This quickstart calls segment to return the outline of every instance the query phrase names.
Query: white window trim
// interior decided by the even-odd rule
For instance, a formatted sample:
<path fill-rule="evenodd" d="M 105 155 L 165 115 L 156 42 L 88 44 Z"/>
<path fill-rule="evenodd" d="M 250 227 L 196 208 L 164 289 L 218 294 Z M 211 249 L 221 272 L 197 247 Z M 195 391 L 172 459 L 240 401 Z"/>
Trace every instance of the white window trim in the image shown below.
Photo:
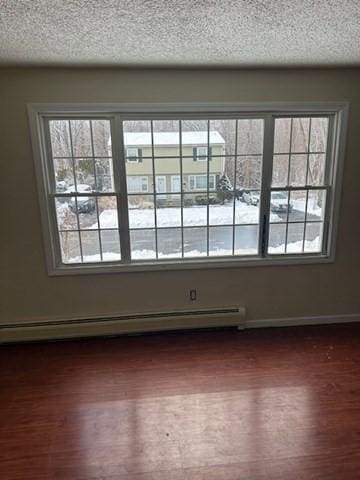
<path fill-rule="evenodd" d="M 234 268 L 245 266 L 301 265 L 319 263 L 330 263 L 335 261 L 336 242 L 339 220 L 342 178 L 349 107 L 349 102 L 307 102 L 295 103 L 285 102 L 271 103 L 180 103 L 102 104 L 28 104 L 28 111 L 32 144 L 37 181 L 44 240 L 46 261 L 49 275 L 74 275 L 78 274 L 147 271 L 222 268 Z M 171 112 L 177 112 L 177 118 L 219 118 L 233 117 L 257 118 L 266 116 L 265 125 L 273 115 L 302 116 L 320 114 L 333 116 L 333 135 L 331 147 L 332 163 L 332 194 L 327 202 L 327 210 L 332 214 L 327 220 L 327 229 L 325 233 L 324 248 L 322 254 L 280 255 L 273 255 L 262 257 L 233 257 L 188 259 L 159 261 L 147 261 L 135 263 L 102 263 L 67 265 L 59 263 L 59 253 L 58 242 L 54 238 L 54 214 L 50 208 L 47 189 L 49 178 L 43 119 L 49 116 L 66 116 L 66 118 L 84 116 L 88 119 L 92 116 L 112 119 L 116 127 L 120 127 L 122 115 L 131 118 L 152 119 L 155 113 L 158 118 L 167 118 Z M 265 127 L 263 159 L 272 157 L 273 131 Z M 119 208 L 119 215 L 127 215 L 126 192 L 118 192 Z M 263 178 L 270 178 L 272 163 L 263 161 Z M 268 210 L 269 206 L 266 201 L 261 201 L 260 222 Z M 120 142 L 112 148 L 115 158 L 120 156 L 123 146 Z M 119 175 L 124 174 L 124 165 L 120 167 L 114 162 Z M 270 189 L 270 185 L 262 187 Z"/>

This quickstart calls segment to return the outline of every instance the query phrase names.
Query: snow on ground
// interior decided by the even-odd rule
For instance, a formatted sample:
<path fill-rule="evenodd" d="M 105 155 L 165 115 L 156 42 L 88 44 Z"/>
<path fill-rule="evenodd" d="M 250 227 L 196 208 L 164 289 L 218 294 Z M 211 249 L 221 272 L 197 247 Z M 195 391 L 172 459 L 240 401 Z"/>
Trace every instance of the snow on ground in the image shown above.
<path fill-rule="evenodd" d="M 233 224 L 233 203 L 222 205 L 209 205 L 209 225 L 216 225 Z M 157 227 L 172 227 L 181 226 L 181 207 L 165 207 L 156 209 L 157 221 Z M 135 209 L 129 209 L 129 220 L 130 228 L 154 228 L 154 209 Z M 242 202 L 236 202 L 235 207 L 235 224 L 255 224 L 259 222 L 259 208 L 255 206 L 246 204 Z M 183 226 L 204 226 L 207 222 L 207 206 L 183 207 Z M 108 209 L 103 211 L 99 216 L 100 224 L 100 228 L 117 228 L 117 210 Z M 279 216 L 271 212 L 271 222 L 281 221 Z M 97 228 L 96 224 L 88 228 Z"/>
<path fill-rule="evenodd" d="M 144 260 L 155 259 L 156 257 L 155 251 L 150 249 L 132 250 L 132 260 Z M 315 253 L 321 251 L 320 237 L 316 237 L 313 241 L 305 241 L 304 247 L 304 251 L 308 253 Z M 302 253 L 303 241 L 299 241 L 288 244 L 287 253 Z M 232 251 L 227 249 L 218 249 L 210 251 L 210 257 L 232 256 Z M 193 250 L 192 251 L 184 252 L 184 258 L 199 258 L 207 256 L 205 251 Z M 112 252 L 103 252 L 103 261 L 107 262 L 120 260 L 120 255 Z M 256 250 L 243 248 L 241 249 L 236 249 L 234 253 L 237 256 L 256 255 Z M 86 255 L 82 258 L 85 263 L 96 262 L 102 261 L 99 254 L 95 254 L 93 255 Z M 168 254 L 164 254 L 160 252 L 158 257 L 161 259 L 181 258 L 181 252 L 176 252 Z M 269 248 L 269 253 L 274 254 L 281 254 L 285 253 L 285 245 L 283 244 L 279 246 Z M 68 263 L 81 263 L 81 257 L 77 256 L 68 260 Z"/>
<path fill-rule="evenodd" d="M 143 260 L 156 259 L 156 254 L 154 250 L 148 249 L 143 249 L 141 250 L 133 250 L 131 256 L 133 260 Z M 193 250 L 188 252 L 184 252 L 184 258 L 199 258 L 207 256 L 206 251 L 202 252 L 198 250 Z M 232 256 L 232 250 L 222 249 L 217 249 L 210 252 L 210 257 L 219 256 Z M 120 260 L 119 254 L 108 252 L 103 252 L 103 261 L 107 262 Z M 83 255 L 83 262 L 87 263 L 94 262 L 100 262 L 101 260 L 100 254 L 95 254 L 91 255 Z M 164 259 L 181 258 L 182 256 L 181 252 L 177 252 L 166 254 L 159 252 L 158 259 Z M 239 249 L 235 251 L 235 255 L 256 255 L 256 251 L 253 249 Z M 68 260 L 68 263 L 81 263 L 81 258 L 79 255 Z"/>
<path fill-rule="evenodd" d="M 317 205 L 317 202 L 314 202 L 309 200 L 308 202 L 307 209 L 307 213 L 313 215 L 315 215 L 321 217 L 322 215 L 322 208 Z M 293 206 L 293 209 L 301 212 L 305 212 L 305 208 L 306 204 L 304 200 L 294 200 L 291 202 Z"/>
<path fill-rule="evenodd" d="M 320 238 L 318 235 L 314 240 L 308 241 L 310 240 L 305 240 L 304 247 L 304 253 L 317 253 L 321 251 L 321 245 Z M 302 241 L 298 241 L 287 244 L 287 253 L 302 253 L 303 243 Z M 278 254 L 285 253 L 285 243 L 276 247 L 269 247 L 269 254 Z"/>

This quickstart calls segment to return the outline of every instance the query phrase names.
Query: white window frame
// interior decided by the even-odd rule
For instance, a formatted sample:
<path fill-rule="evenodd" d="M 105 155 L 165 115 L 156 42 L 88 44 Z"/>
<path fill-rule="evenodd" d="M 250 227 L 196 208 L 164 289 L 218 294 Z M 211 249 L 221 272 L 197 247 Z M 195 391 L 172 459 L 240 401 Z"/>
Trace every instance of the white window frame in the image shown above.
<path fill-rule="evenodd" d="M 82 274 L 96 273 L 180 269 L 226 268 L 246 266 L 297 265 L 334 262 L 339 215 L 343 165 L 344 161 L 349 102 L 317 102 L 283 103 L 254 103 L 244 104 L 228 103 L 134 104 L 28 104 L 28 110 L 43 229 L 46 260 L 49 275 Z M 323 246 L 320 254 L 261 255 L 243 257 L 208 257 L 192 259 L 154 260 L 130 263 L 130 259 L 123 256 L 124 246 L 130 251 L 126 235 L 121 236 L 122 258 L 121 262 L 114 262 L 83 264 L 63 264 L 59 259 L 60 252 L 58 242 L 55 237 L 56 218 L 49 197 L 49 175 L 45 123 L 47 118 L 106 118 L 112 121 L 114 172 L 117 177 L 125 172 L 125 164 L 118 160 L 124 159 L 124 147 L 121 137 L 114 132 L 122 131 L 122 121 L 128 119 L 160 119 L 173 118 L 180 119 L 253 118 L 264 118 L 265 123 L 260 218 L 259 234 L 263 249 L 266 252 L 267 216 L 269 210 L 275 116 L 296 116 L 327 115 L 331 117 L 329 128 L 330 141 L 328 154 L 331 158 L 331 187 L 328 191 Z M 124 177 L 125 188 L 120 189 L 118 184 L 114 185 L 119 207 L 119 216 L 128 219 L 126 184 Z M 124 233 L 123 227 L 119 226 L 120 234 Z"/>

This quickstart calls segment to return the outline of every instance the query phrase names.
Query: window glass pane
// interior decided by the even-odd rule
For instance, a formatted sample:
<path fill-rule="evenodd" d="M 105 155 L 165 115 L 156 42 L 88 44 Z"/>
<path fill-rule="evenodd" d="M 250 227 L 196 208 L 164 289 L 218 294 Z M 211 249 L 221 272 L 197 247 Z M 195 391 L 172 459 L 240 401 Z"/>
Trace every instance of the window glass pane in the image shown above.
<path fill-rule="evenodd" d="M 306 224 L 305 237 L 304 252 L 311 253 L 321 252 L 323 235 L 323 223 L 313 223 L 309 222 Z"/>
<path fill-rule="evenodd" d="M 324 185 L 325 177 L 325 154 L 310 154 L 309 156 L 308 177 L 307 181 L 308 185 L 316 186 Z"/>
<path fill-rule="evenodd" d="M 184 182 L 185 187 L 185 191 L 189 191 L 204 192 L 202 197 L 207 198 L 207 189 L 208 183 L 207 178 L 208 178 L 206 174 L 198 174 L 194 175 L 188 175 L 188 183 Z M 209 178 L 209 190 L 215 191 L 216 187 L 216 176 L 210 173 Z"/>
<path fill-rule="evenodd" d="M 180 193 L 182 189 L 181 175 L 171 175 L 170 178 L 170 190 L 172 193 L 176 193 L 176 192 Z"/>
<path fill-rule="evenodd" d="M 180 134 L 179 130 L 180 124 L 179 120 L 154 120 L 153 123 L 154 155 L 158 157 L 165 157 L 180 156 Z"/>
<path fill-rule="evenodd" d="M 97 199 L 100 228 L 103 229 L 118 229 L 118 218 L 117 201 L 115 196 L 101 196 L 97 198 Z"/>
<path fill-rule="evenodd" d="M 157 230 L 158 258 L 176 258 L 182 256 L 182 244 L 181 229 L 177 228 L 161 228 Z"/>
<path fill-rule="evenodd" d="M 110 120 L 98 119 L 100 120 L 91 120 L 92 134 L 93 138 L 94 154 L 97 157 L 112 157 L 112 152 L 111 147 L 112 147 L 111 143 Z"/>
<path fill-rule="evenodd" d="M 259 222 L 260 193 L 260 191 L 251 191 L 245 190 L 239 200 L 235 200 L 235 224 L 253 224 Z"/>
<path fill-rule="evenodd" d="M 74 157 L 81 157 L 92 156 L 93 152 L 91 139 L 90 124 L 90 120 L 70 120 L 71 138 L 73 153 Z"/>
<path fill-rule="evenodd" d="M 156 201 L 157 227 L 172 227 L 181 226 L 181 195 L 168 195 L 162 196 L 156 196 Z"/>
<path fill-rule="evenodd" d="M 148 230 L 140 230 L 130 230 L 131 257 L 134 260 L 142 260 L 155 259 L 156 255 L 155 230 L 152 229 Z"/>
<path fill-rule="evenodd" d="M 300 191 L 290 191 L 290 207 L 289 211 L 288 220 L 292 222 L 303 222 L 305 219 L 306 200 L 307 194 L 306 190 Z"/>
<path fill-rule="evenodd" d="M 288 175 L 289 159 L 289 155 L 274 155 L 273 160 L 272 187 L 286 187 L 288 184 Z"/>
<path fill-rule="evenodd" d="M 295 153 L 307 152 L 309 144 L 309 132 L 310 118 L 293 118 L 292 129 L 292 134 L 291 151 Z"/>
<path fill-rule="evenodd" d="M 291 118 L 276 118 L 275 121 L 274 144 L 274 153 L 288 153 L 290 150 L 291 123 Z"/>
<path fill-rule="evenodd" d="M 273 254 L 281 254 L 285 253 L 286 235 L 286 224 L 270 224 L 269 227 L 268 253 Z"/>
<path fill-rule="evenodd" d="M 69 129 L 69 120 L 50 120 L 49 123 L 50 135 L 52 151 L 52 157 L 72 157 L 72 152 L 71 143 Z"/>
<path fill-rule="evenodd" d="M 210 120 L 210 137 L 212 140 L 212 156 L 221 155 L 235 155 L 236 125 L 236 119 L 216 119 L 214 120 Z"/>
<path fill-rule="evenodd" d="M 238 138 L 237 153 L 241 155 L 258 154 L 262 154 L 263 150 L 263 119 L 238 119 Z"/>
<path fill-rule="evenodd" d="M 79 236 L 79 232 L 64 231 L 59 234 L 61 250 L 61 254 L 62 262 L 66 264 L 71 263 L 81 263 L 81 253 Z"/>
<path fill-rule="evenodd" d="M 232 225 L 234 216 L 234 203 L 232 199 L 223 203 L 225 204 L 215 205 L 209 205 L 209 225 Z"/>
<path fill-rule="evenodd" d="M 207 256 L 207 228 L 197 227 L 193 228 L 184 228 L 183 234 L 184 242 L 184 257 L 200 257 Z"/>
<path fill-rule="evenodd" d="M 137 228 L 141 229 L 148 228 L 152 228 L 155 226 L 154 203 L 154 199 L 152 195 L 130 195 L 128 198 L 129 218 L 129 222 L 130 228 Z"/>
<path fill-rule="evenodd" d="M 220 141 L 219 135 L 212 133 L 210 139 L 208 133 L 208 120 L 182 120 L 181 124 L 182 128 L 182 157 L 189 157 L 188 161 L 184 163 L 185 167 L 191 166 L 190 162 L 199 163 L 200 164 L 193 167 L 197 169 L 202 168 L 206 168 L 207 161 L 202 161 L 198 162 L 197 155 L 197 147 L 208 146 L 208 141 L 212 146 L 212 142 L 216 142 Z M 184 173 L 186 172 L 187 168 L 185 168 Z"/>
<path fill-rule="evenodd" d="M 121 259 L 120 249 L 119 232 L 118 230 L 101 230 L 100 233 L 102 251 L 103 257 L 103 261 L 117 261 Z"/>
<path fill-rule="evenodd" d="M 98 231 L 80 231 L 83 258 L 83 262 L 97 262 L 101 261 L 99 235 Z"/>
<path fill-rule="evenodd" d="M 291 155 L 290 160 L 290 172 L 289 185 L 294 186 L 304 186 L 306 182 L 307 155 Z"/>
<path fill-rule="evenodd" d="M 319 118 L 315 117 L 311 119 L 311 127 L 310 150 L 312 152 L 326 152 L 328 133 L 328 118 Z"/>
<path fill-rule="evenodd" d="M 99 228 L 98 223 L 97 200 L 95 197 L 77 197 L 77 205 L 78 211 L 79 225 L 81 230 L 93 230 Z"/>
<path fill-rule="evenodd" d="M 205 199 L 204 203 L 199 203 L 199 196 L 192 194 L 183 194 L 183 226 L 199 226 L 207 224 L 207 196 Z"/>
<path fill-rule="evenodd" d="M 236 163 L 236 188 L 240 190 L 249 189 L 260 189 L 261 187 L 262 156 L 254 156 L 248 157 L 238 157 Z"/>
<path fill-rule="evenodd" d="M 147 176 L 133 175 L 128 175 L 127 178 L 127 189 L 128 193 L 147 193 L 149 190 L 149 183 L 152 182 L 152 178 Z"/>
<path fill-rule="evenodd" d="M 113 172 L 113 167 L 112 158 L 95 158 L 95 166 L 96 182 L 95 189 L 100 192 L 114 192 L 115 188 Z"/>
<path fill-rule="evenodd" d="M 286 253 L 301 253 L 303 249 L 303 243 L 305 223 L 289 223 L 288 226 Z"/>
<path fill-rule="evenodd" d="M 326 190 L 313 190 L 309 191 L 308 197 L 307 212 L 306 217 L 307 221 L 317 221 L 324 220 L 326 200 Z"/>
<path fill-rule="evenodd" d="M 129 147 L 125 149 L 125 153 L 127 161 L 128 162 L 130 162 L 137 163 L 142 161 L 142 155 L 143 149 L 141 148 L 135 148 Z"/>
<path fill-rule="evenodd" d="M 258 253 L 258 226 L 254 225 L 247 226 L 235 226 L 235 240 L 234 255 L 254 255 Z"/>
<path fill-rule="evenodd" d="M 152 147 L 151 126 L 151 122 L 147 120 L 128 120 L 123 122 L 123 135 L 124 145 L 125 149 L 132 148 L 141 149 L 143 157 L 152 157 Z"/>
<path fill-rule="evenodd" d="M 156 173 L 155 182 L 156 191 L 159 193 L 166 193 L 164 192 L 173 193 L 180 192 L 181 188 L 180 175 L 180 158 L 168 158 L 164 157 L 162 158 L 156 158 L 154 162 L 155 170 Z M 151 184 L 152 186 L 153 179 L 151 178 Z"/>
<path fill-rule="evenodd" d="M 74 161 L 75 166 L 76 178 L 76 187 L 78 192 L 89 191 L 93 191 L 95 188 L 95 166 L 93 158 L 76 158 Z"/>
<path fill-rule="evenodd" d="M 289 206 L 289 191 L 272 191 L 271 194 L 270 206 L 271 214 L 271 222 L 282 222 L 286 221 L 288 212 L 292 210 L 292 205 Z"/>
<path fill-rule="evenodd" d="M 233 227 L 209 227 L 209 256 L 223 256 L 232 255 L 233 251 Z"/>
<path fill-rule="evenodd" d="M 170 181 L 171 179 L 166 175 L 159 175 L 157 174 L 155 178 L 155 190 L 158 195 L 158 198 L 162 199 L 166 199 L 166 195 L 163 195 L 167 192 L 170 191 Z"/>
<path fill-rule="evenodd" d="M 65 192 L 69 187 L 70 185 L 74 185 L 73 166 L 72 159 L 64 158 L 59 159 L 54 159 L 53 163 L 54 167 L 55 178 L 56 188 L 56 192 L 59 193 Z"/>
<path fill-rule="evenodd" d="M 58 230 L 78 230 L 78 222 L 76 213 L 76 209 L 71 209 L 69 203 L 71 198 L 67 197 L 57 197 L 55 200 L 55 206 L 57 218 Z"/>

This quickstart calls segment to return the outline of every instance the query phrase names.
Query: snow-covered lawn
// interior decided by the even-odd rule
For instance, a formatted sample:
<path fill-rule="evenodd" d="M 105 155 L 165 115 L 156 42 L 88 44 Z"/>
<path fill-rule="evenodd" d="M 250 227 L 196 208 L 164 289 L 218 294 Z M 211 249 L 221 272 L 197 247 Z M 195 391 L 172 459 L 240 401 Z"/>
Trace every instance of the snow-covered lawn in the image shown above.
<path fill-rule="evenodd" d="M 234 212 L 232 203 L 222 205 L 209 205 L 209 225 L 232 225 Z M 129 220 L 130 228 L 151 228 L 155 226 L 154 209 L 145 209 L 135 208 L 129 210 Z M 158 227 L 174 227 L 181 226 L 181 207 L 165 207 L 156 209 L 156 219 Z M 255 224 L 259 222 L 259 208 L 242 202 L 236 202 L 235 207 L 235 224 Z M 183 226 L 203 226 L 207 224 L 207 206 L 183 207 Z M 117 211 L 111 209 L 102 211 L 99 218 L 100 222 L 100 228 L 117 228 Z M 274 222 L 282 220 L 277 214 L 271 213 L 271 221 Z M 96 228 L 95 224 L 88 228 Z"/>
<path fill-rule="evenodd" d="M 133 250 L 131 256 L 133 260 L 148 260 L 157 258 L 154 250 L 148 249 L 142 249 L 140 250 Z M 313 241 L 305 241 L 304 248 L 304 252 L 319 252 L 321 248 L 320 242 L 320 238 L 316 237 Z M 301 253 L 303 245 L 301 240 L 296 242 L 289 243 L 287 249 L 287 253 Z M 207 256 L 205 251 L 193 250 L 192 251 L 184 252 L 184 258 L 199 258 Z M 209 257 L 224 256 L 232 256 L 232 251 L 227 249 L 216 249 L 209 253 Z M 256 255 L 257 252 L 253 249 L 240 248 L 242 249 L 236 249 L 234 253 L 237 256 Z M 119 254 L 108 252 L 103 252 L 103 261 L 119 261 L 120 257 Z M 177 252 L 166 254 L 159 252 L 159 258 L 162 259 L 181 258 L 181 252 Z M 93 255 L 86 255 L 82 258 L 84 262 L 99 262 L 101 259 L 99 254 L 95 254 Z M 269 253 L 274 254 L 285 254 L 285 245 L 281 245 L 277 247 L 269 247 Z M 67 262 L 72 263 L 81 263 L 81 257 L 73 257 Z"/>
<path fill-rule="evenodd" d="M 319 236 L 318 236 L 312 240 L 305 240 L 304 245 L 304 252 L 309 253 L 321 252 L 321 245 Z M 295 241 L 297 242 L 288 243 L 287 248 L 287 253 L 302 253 L 303 243 L 302 241 Z M 285 243 L 276 247 L 269 247 L 269 254 L 278 254 L 285 253 Z"/>
<path fill-rule="evenodd" d="M 307 213 L 313 215 L 320 217 L 322 216 L 322 208 L 317 205 L 317 202 L 315 202 L 309 199 L 307 207 Z M 306 204 L 304 200 L 294 200 L 292 201 L 293 209 L 301 212 L 305 212 L 305 210 Z"/>

